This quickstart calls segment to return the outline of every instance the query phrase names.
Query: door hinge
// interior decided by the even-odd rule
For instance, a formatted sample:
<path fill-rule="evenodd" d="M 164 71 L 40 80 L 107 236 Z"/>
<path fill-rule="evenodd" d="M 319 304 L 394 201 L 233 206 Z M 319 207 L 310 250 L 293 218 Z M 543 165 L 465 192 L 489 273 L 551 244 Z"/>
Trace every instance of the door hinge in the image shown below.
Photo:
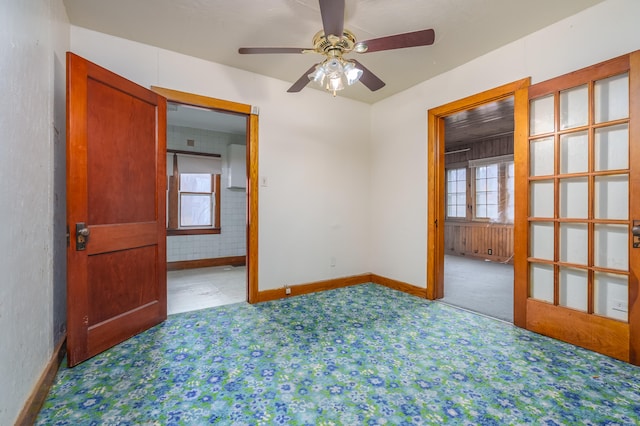
<path fill-rule="evenodd" d="M 69 226 L 67 223 L 66 228 L 66 244 L 68 248 L 70 245 L 70 233 Z"/>

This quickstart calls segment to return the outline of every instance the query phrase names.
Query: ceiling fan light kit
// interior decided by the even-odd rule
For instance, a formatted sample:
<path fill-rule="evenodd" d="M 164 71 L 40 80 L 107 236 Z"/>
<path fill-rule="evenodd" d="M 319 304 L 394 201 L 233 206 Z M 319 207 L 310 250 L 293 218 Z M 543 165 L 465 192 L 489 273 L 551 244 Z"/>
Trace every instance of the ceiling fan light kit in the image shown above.
<path fill-rule="evenodd" d="M 289 88 L 287 92 L 299 92 L 311 81 L 336 96 L 337 92 L 360 81 L 373 92 L 384 87 L 385 83 L 369 70 L 357 61 L 345 59 L 343 55 L 353 52 L 361 54 L 395 49 L 430 45 L 434 43 L 435 35 L 433 29 L 423 30 L 400 34 L 359 42 L 353 33 L 343 28 L 345 0 L 319 0 L 320 9 L 324 31 L 319 31 L 313 38 L 313 48 L 309 49 L 299 48 L 239 48 L 239 54 L 308 53 L 314 53 L 322 55 L 326 58 L 320 63 L 313 66 Z"/>
<path fill-rule="evenodd" d="M 342 58 L 333 57 L 326 60 L 322 63 L 316 66 L 315 71 L 308 75 L 309 80 L 314 82 L 324 89 L 330 92 L 335 96 L 337 91 L 342 90 L 347 86 L 353 85 L 359 80 L 363 73 L 361 69 L 356 68 L 355 64 L 351 61 L 347 61 Z"/>

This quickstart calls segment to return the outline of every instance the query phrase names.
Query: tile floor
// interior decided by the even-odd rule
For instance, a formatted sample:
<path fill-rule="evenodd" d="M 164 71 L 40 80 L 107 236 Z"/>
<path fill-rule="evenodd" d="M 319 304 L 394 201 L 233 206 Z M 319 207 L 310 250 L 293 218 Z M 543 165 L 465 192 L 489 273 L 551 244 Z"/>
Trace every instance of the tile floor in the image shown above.
<path fill-rule="evenodd" d="M 173 314 L 246 301 L 247 297 L 246 272 L 246 266 L 235 267 L 230 266 L 213 267 L 172 271 L 167 271 L 167 310 L 169 315 Z"/>

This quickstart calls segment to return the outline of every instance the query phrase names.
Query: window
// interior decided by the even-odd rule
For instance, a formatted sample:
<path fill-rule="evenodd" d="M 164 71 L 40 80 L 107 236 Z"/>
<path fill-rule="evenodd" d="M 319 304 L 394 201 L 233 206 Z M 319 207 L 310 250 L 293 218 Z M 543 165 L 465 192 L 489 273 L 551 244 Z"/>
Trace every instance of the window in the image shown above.
<path fill-rule="evenodd" d="M 186 153 L 174 151 L 167 154 L 167 172 L 169 176 L 169 183 L 167 187 L 167 235 L 174 235 L 220 233 L 220 155 Z"/>
<path fill-rule="evenodd" d="M 452 218 L 466 218 L 467 194 L 466 190 L 467 186 L 466 168 L 458 168 L 454 169 L 449 169 L 446 171 L 447 177 L 447 186 L 446 190 L 447 196 L 447 217 Z"/>
<path fill-rule="evenodd" d="M 209 227 L 213 226 L 214 220 L 214 208 L 215 200 L 211 174 L 180 173 L 179 206 L 179 223 L 181 228 L 186 227 Z"/>
<path fill-rule="evenodd" d="M 451 168 L 446 170 L 446 213 L 447 219 L 455 219 L 485 221 L 501 223 L 514 223 L 514 165 L 512 155 L 500 157 L 488 158 L 469 161 L 468 167 Z M 467 196 L 467 187 L 473 188 Z"/>
<path fill-rule="evenodd" d="M 482 219 L 487 219 L 497 221 L 499 217 L 499 187 L 498 172 L 499 164 L 491 164 L 484 166 L 479 166 L 475 168 L 475 218 Z"/>

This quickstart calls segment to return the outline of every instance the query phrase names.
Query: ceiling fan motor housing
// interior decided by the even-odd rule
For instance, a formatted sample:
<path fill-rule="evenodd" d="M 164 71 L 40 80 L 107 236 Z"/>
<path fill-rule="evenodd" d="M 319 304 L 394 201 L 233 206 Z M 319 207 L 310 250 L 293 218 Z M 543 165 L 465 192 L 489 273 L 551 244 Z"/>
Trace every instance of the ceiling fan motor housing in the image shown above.
<path fill-rule="evenodd" d="M 317 53 L 329 56 L 340 57 L 344 54 L 351 52 L 354 48 L 356 41 L 355 35 L 351 32 L 344 29 L 342 37 L 339 38 L 333 35 L 325 36 L 324 31 L 319 31 L 313 38 L 314 49 Z"/>

